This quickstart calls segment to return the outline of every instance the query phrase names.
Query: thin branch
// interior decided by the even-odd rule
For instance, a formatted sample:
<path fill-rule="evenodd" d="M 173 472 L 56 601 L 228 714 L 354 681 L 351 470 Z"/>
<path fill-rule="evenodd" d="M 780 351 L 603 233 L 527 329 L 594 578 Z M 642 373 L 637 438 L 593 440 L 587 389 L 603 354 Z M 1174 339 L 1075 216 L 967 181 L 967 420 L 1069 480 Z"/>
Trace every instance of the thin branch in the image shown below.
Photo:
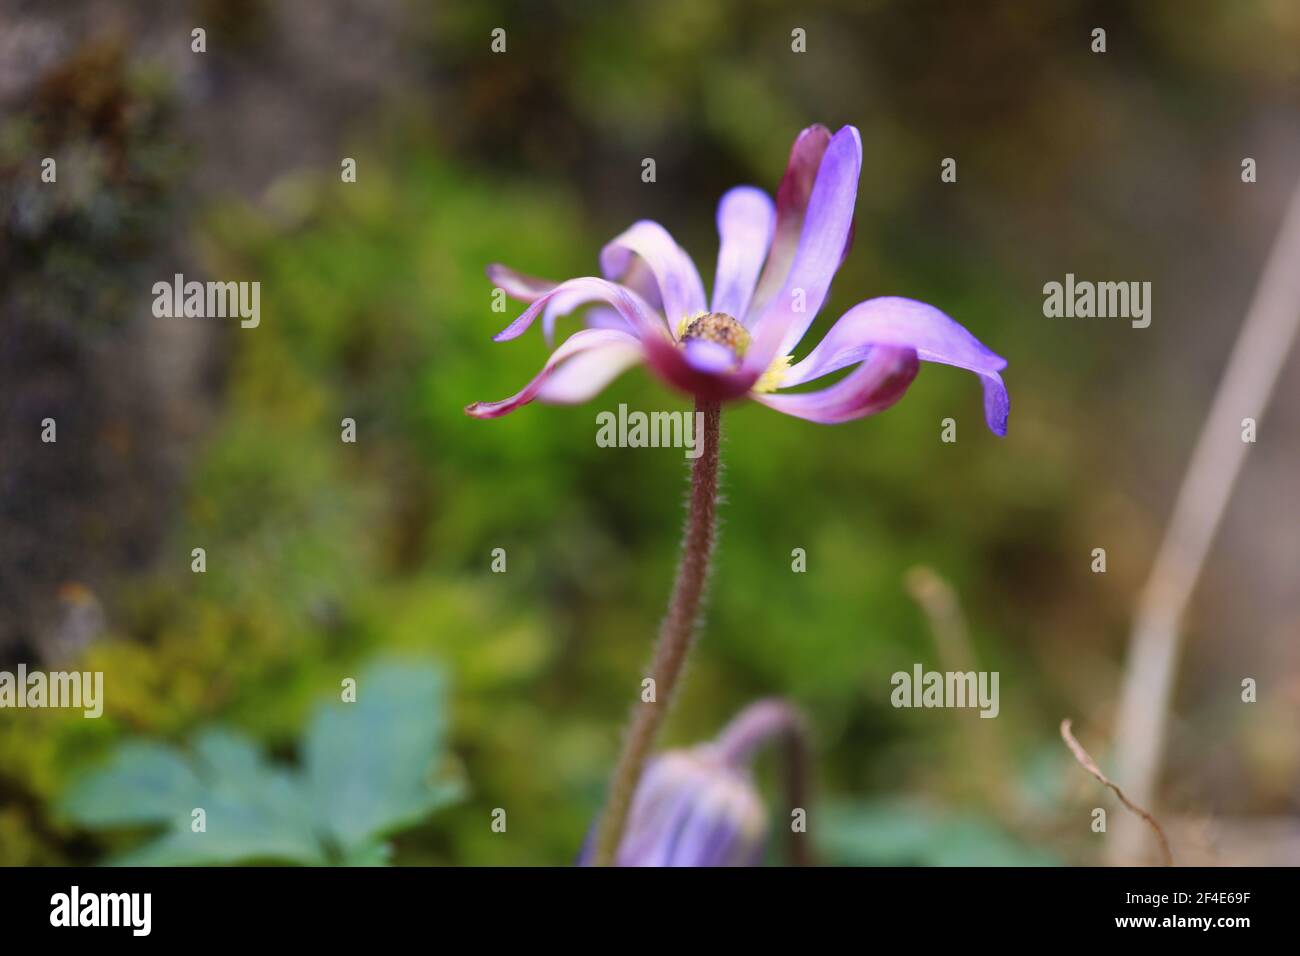
<path fill-rule="evenodd" d="M 1075 738 L 1071 731 L 1071 720 L 1067 718 L 1062 721 L 1060 727 L 1061 736 L 1078 763 L 1101 783 L 1113 791 L 1123 805 L 1146 821 L 1157 837 L 1166 866 L 1173 866 L 1173 858 L 1168 841 L 1162 828 L 1152 815 L 1128 799 L 1120 788 L 1106 777 L 1089 754 Z"/>

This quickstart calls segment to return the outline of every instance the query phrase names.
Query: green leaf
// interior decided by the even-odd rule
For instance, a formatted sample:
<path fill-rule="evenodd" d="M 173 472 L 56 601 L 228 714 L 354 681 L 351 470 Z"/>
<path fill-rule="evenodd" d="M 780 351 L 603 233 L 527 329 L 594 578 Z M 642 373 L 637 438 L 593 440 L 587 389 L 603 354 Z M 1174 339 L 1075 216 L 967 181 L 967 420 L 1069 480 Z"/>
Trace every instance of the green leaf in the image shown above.
<path fill-rule="evenodd" d="M 253 742 L 224 730 L 210 730 L 197 737 L 192 758 L 169 747 L 138 743 L 125 744 L 108 766 L 70 788 L 63 807 L 68 816 L 87 827 L 107 827 L 162 822 L 170 828 L 164 836 L 113 862 L 120 864 L 166 866 L 229 863 L 251 860 L 309 863 L 325 863 L 324 852 L 313 831 L 304 790 L 294 774 L 267 766 Z M 203 810 L 204 830 L 194 832 L 195 810 Z"/>
<path fill-rule="evenodd" d="M 460 787 L 454 783 L 433 781 L 431 776 L 442 753 L 445 728 L 443 718 L 444 681 L 439 670 L 429 664 L 386 662 L 371 667 L 357 682 L 357 702 L 326 705 L 317 712 L 307 736 L 304 759 L 306 775 L 313 805 L 345 856 L 357 847 L 413 823 L 460 796 Z"/>
<path fill-rule="evenodd" d="M 340 865 L 350 867 L 364 867 L 387 866 L 391 862 L 392 849 L 389 844 L 382 842 L 375 842 L 356 846 L 341 860 Z"/>
<path fill-rule="evenodd" d="M 816 832 L 818 845 L 828 862 L 837 865 L 874 866 L 1017 866 L 1060 865 L 1052 854 L 1022 844 L 991 821 L 971 813 L 949 813 L 937 808 L 884 801 L 871 803 L 841 803 L 829 805 L 818 813 L 819 828 Z"/>
<path fill-rule="evenodd" d="M 120 747 L 106 766 L 74 778 L 60 804 L 60 813 L 75 822 L 90 828 L 124 827 L 170 822 L 195 805 L 203 786 L 183 756 L 169 746 L 133 740 Z"/>
<path fill-rule="evenodd" d="M 379 837 L 416 822 L 461 795 L 457 781 L 431 781 L 428 770 L 443 758 L 443 678 L 433 665 L 384 663 L 367 670 L 358 683 L 358 702 L 320 708 L 303 745 L 304 771 L 272 765 L 251 739 L 218 727 L 197 734 L 190 753 L 154 743 L 132 742 L 122 746 L 104 767 L 75 779 L 61 802 L 64 815 L 90 829 L 162 824 L 166 829 L 156 839 L 112 861 L 117 865 L 166 866 L 268 862 L 370 866 L 386 865 L 390 849 Z M 203 829 L 195 833 L 196 810 L 202 810 Z"/>

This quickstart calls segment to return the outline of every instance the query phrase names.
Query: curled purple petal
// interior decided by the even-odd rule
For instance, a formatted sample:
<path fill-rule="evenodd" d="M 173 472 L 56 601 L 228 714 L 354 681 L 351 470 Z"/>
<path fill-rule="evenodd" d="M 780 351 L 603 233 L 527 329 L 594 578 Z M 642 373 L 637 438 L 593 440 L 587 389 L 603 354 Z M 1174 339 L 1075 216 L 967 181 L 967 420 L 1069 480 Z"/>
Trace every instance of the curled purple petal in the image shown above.
<path fill-rule="evenodd" d="M 843 379 L 823 389 L 805 393 L 754 394 L 754 399 L 778 411 L 800 418 L 824 424 L 836 424 L 864 417 L 884 410 L 899 400 L 915 377 L 919 368 L 917 353 L 909 348 L 878 347 L 871 350 L 859 366 Z"/>
<path fill-rule="evenodd" d="M 637 341 L 601 346 L 576 354 L 555 369 L 543 382 L 536 396 L 536 400 L 552 404 L 578 404 L 593 398 L 626 370 L 644 361 L 644 351 Z"/>
<path fill-rule="evenodd" d="M 787 168 L 776 193 L 776 223 L 770 251 L 750 307 L 749 317 L 735 316 L 751 326 L 751 319 L 757 319 L 766 305 L 784 284 L 800 238 L 811 192 L 831 135 L 828 128 L 819 123 L 802 130 L 792 147 Z"/>
<path fill-rule="evenodd" d="M 767 255 L 773 232 L 775 211 L 772 200 L 761 190 L 747 185 L 730 189 L 720 200 L 717 212 L 717 225 L 720 243 L 711 309 L 743 320 L 755 288 L 759 272 Z"/>
<path fill-rule="evenodd" d="M 706 310 L 707 304 L 702 281 L 693 262 L 660 224 L 642 219 L 606 245 L 601 251 L 600 262 L 603 274 L 611 279 L 623 276 L 632 266 L 635 257 L 639 257 L 652 271 L 658 286 L 670 330 L 683 318 L 696 315 Z"/>
<path fill-rule="evenodd" d="M 621 331 L 601 329 L 585 329 L 574 334 L 553 352 L 542 369 L 521 391 L 506 399 L 495 402 L 477 402 L 465 407 L 466 414 L 476 418 L 493 418 L 502 416 L 542 396 L 549 380 L 563 362 L 596 350 L 608 350 L 608 362 L 603 365 L 586 364 L 578 370 L 579 374 L 568 375 L 547 394 L 547 400 L 558 403 L 580 401 L 598 389 L 591 390 L 592 380 L 617 368 L 614 372 L 598 380 L 601 387 L 628 366 L 621 361 L 631 357 L 633 351 L 640 357 L 641 349 L 638 340 L 633 336 Z"/>
<path fill-rule="evenodd" d="M 754 326 L 755 344 L 747 357 L 747 363 L 764 369 L 777 356 L 790 352 L 804 335 L 824 301 L 850 235 L 862 158 L 861 139 L 855 127 L 847 126 L 836 133 L 826 148 L 809 201 L 801 236 L 785 281 Z"/>
<path fill-rule="evenodd" d="M 782 386 L 795 386 L 860 361 L 879 345 L 914 349 L 921 360 L 951 365 L 969 370 L 981 377 L 984 391 L 986 420 L 989 428 L 997 435 L 1006 435 L 1009 399 L 999 371 L 1006 367 L 1006 360 L 992 352 L 963 327 L 937 308 L 915 300 L 898 297 L 879 297 L 862 302 L 848 310 L 832 327 L 805 359 L 791 368 L 783 378 Z"/>
<path fill-rule="evenodd" d="M 1001 376 L 995 372 L 979 372 L 983 391 L 986 422 L 989 428 L 1000 437 L 1006 437 L 1009 414 L 1009 395 Z"/>
<path fill-rule="evenodd" d="M 628 322 L 631 326 L 639 330 L 662 328 L 662 323 L 655 318 L 653 312 L 644 301 L 632 291 L 616 283 L 593 277 L 584 277 L 568 280 L 535 299 L 523 313 L 501 332 L 494 336 L 494 340 L 500 342 L 513 339 L 525 332 L 546 306 L 558 296 L 569 296 L 576 293 L 587 297 L 587 301 L 603 301 L 615 308 Z"/>
<path fill-rule="evenodd" d="M 545 295 L 556 293 L 546 304 L 542 317 L 544 338 L 548 345 L 552 343 L 557 320 L 592 302 L 605 301 L 605 296 L 590 289 L 582 289 L 557 292 L 559 283 L 522 273 L 501 264 L 491 264 L 486 269 L 487 275 L 494 285 L 504 290 L 509 297 L 530 304 Z M 648 289 L 657 299 L 658 289 L 642 265 L 629 270 L 629 275 L 622 284 L 635 294 L 639 294 L 638 286 Z M 645 301 L 639 303 L 647 314 L 654 312 L 656 307 Z M 628 323 L 621 319 L 617 326 L 606 323 L 606 327 L 628 328 Z M 597 327 L 595 323 L 589 322 L 590 326 Z"/>
<path fill-rule="evenodd" d="M 487 266 L 486 273 L 495 286 L 504 290 L 508 296 L 519 301 L 531 303 L 541 296 L 554 290 L 559 283 L 522 273 L 502 264 L 494 263 Z"/>
<path fill-rule="evenodd" d="M 542 317 L 543 336 L 548 346 L 553 344 L 556 324 L 558 320 L 585 306 L 604 301 L 603 296 L 593 294 L 591 290 L 560 292 L 546 304 Z M 619 328 L 635 334 L 636 329 L 613 308 L 599 307 L 591 310 L 596 315 L 588 314 L 587 327 Z M 618 283 L 626 288 L 644 315 L 652 316 L 651 322 L 657 325 L 657 310 L 633 289 L 624 283 Z"/>

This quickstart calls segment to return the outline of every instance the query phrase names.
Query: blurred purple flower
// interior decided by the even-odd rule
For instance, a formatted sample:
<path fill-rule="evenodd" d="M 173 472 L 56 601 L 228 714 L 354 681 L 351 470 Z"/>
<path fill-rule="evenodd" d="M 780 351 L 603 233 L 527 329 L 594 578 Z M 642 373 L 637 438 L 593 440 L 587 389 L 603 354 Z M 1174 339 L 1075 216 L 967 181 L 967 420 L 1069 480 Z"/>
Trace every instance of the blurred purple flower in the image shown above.
<path fill-rule="evenodd" d="M 768 825 L 766 812 L 748 771 L 726 765 L 707 745 L 686 750 L 668 752 L 650 761 L 642 776 L 616 860 L 617 866 L 678 867 L 742 866 L 755 865 L 761 858 Z M 590 846 L 580 862 L 589 863 Z"/>
<path fill-rule="evenodd" d="M 694 263 L 660 224 L 642 219 L 605 246 L 599 257 L 604 278 L 584 277 L 557 283 L 520 274 L 500 264 L 488 267 L 488 276 L 509 295 L 531 305 L 494 339 L 505 342 L 522 334 L 540 315 L 548 343 L 557 319 L 589 304 L 588 327 L 565 339 L 526 388 L 503 401 L 471 404 L 465 411 L 476 418 L 496 418 L 536 399 L 557 404 L 586 402 L 627 368 L 644 361 L 667 383 L 708 403 L 749 397 L 781 412 L 820 423 L 839 423 L 879 412 L 901 399 L 923 360 L 966 368 L 982 378 L 987 426 L 1004 436 L 1010 402 L 999 372 L 1007 363 L 944 313 L 919 301 L 896 297 L 872 298 L 850 308 L 803 359 L 792 364 L 791 357 L 825 301 L 833 276 L 849 249 L 862 152 L 859 130 L 848 125 L 834 134 L 817 124 L 797 136 L 775 205 L 765 192 L 750 186 L 735 187 L 722 197 L 717 212 L 720 247 L 711 304 Z M 809 382 L 853 365 L 849 375 L 819 390 L 797 393 L 776 392 Z"/>
<path fill-rule="evenodd" d="M 761 860 L 768 831 L 768 816 L 749 769 L 758 747 L 778 736 L 802 732 L 803 723 L 799 713 L 781 700 L 769 699 L 753 703 L 733 719 L 716 740 L 687 749 L 668 751 L 650 760 L 637 788 L 615 862 L 620 866 L 703 867 L 757 865 Z M 590 839 L 580 858 L 579 865 L 591 864 L 592 848 Z"/>

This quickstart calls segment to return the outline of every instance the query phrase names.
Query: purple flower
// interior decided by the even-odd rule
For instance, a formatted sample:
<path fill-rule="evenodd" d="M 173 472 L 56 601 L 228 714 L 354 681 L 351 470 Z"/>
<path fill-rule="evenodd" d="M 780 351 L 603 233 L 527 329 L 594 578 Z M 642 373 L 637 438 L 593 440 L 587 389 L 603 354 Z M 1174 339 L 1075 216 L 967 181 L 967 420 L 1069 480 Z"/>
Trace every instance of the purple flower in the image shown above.
<path fill-rule="evenodd" d="M 879 412 L 899 400 L 916 375 L 920 359 L 969 369 L 982 379 L 987 426 L 1004 436 L 1010 401 L 999 373 L 1007 363 L 939 309 L 898 296 L 869 299 L 850 308 L 799 362 L 791 358 L 825 300 L 835 272 L 848 251 L 862 154 L 859 130 L 848 125 L 834 134 L 817 124 L 798 135 L 775 203 L 760 189 L 743 185 L 723 195 L 717 213 L 720 247 L 711 303 L 693 261 L 660 224 L 642 219 L 605 246 L 599 257 L 604 278 L 584 277 L 557 283 L 520 274 L 500 264 L 488 267 L 489 278 L 528 308 L 494 339 L 505 342 L 522 334 L 540 315 L 548 343 L 558 318 L 590 304 L 587 325 L 557 347 L 536 377 L 510 399 L 467 406 L 466 413 L 477 418 L 496 418 L 536 399 L 557 404 L 586 402 L 630 366 L 643 362 L 669 384 L 706 402 L 729 401 L 747 397 L 784 413 L 820 423 L 839 423 Z M 807 392 L 781 392 L 849 367 L 853 371 L 833 384 Z"/>
<path fill-rule="evenodd" d="M 653 759 L 647 766 L 639 784 L 616 860 L 617 866 L 674 867 L 749 866 L 760 862 L 768 827 L 766 811 L 748 770 L 728 765 L 709 745 L 668 752 Z M 579 862 L 586 866 L 590 857 L 590 845 Z"/>
<path fill-rule="evenodd" d="M 616 859 L 618 866 L 708 867 L 757 865 L 761 860 L 768 831 L 768 815 L 749 769 L 756 750 L 780 736 L 803 734 L 803 718 L 780 699 L 766 699 L 750 705 L 733 719 L 716 740 L 687 749 L 668 751 L 650 760 L 637 787 Z M 589 864 L 593 849 L 589 841 L 579 860 L 580 866 Z"/>

